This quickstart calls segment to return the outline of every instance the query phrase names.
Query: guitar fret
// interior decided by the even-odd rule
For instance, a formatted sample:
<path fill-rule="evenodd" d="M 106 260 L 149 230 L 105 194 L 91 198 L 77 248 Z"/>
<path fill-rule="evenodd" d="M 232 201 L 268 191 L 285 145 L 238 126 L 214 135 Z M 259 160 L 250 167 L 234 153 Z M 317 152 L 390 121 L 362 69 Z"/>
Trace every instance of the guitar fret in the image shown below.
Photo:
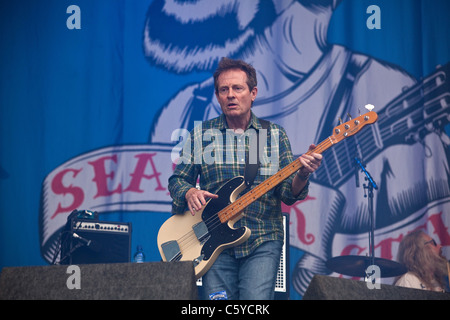
<path fill-rule="evenodd" d="M 315 171 L 314 176 L 317 180 L 322 182 L 323 184 L 330 185 L 328 184 L 332 181 L 331 178 L 331 174 L 329 168 L 328 162 L 328 158 L 324 156 L 322 160 L 322 163 L 318 170 Z M 328 182 L 328 183 L 326 183 L 324 182 Z"/>
<path fill-rule="evenodd" d="M 384 145 L 382 137 L 380 131 L 379 127 L 376 123 L 375 125 L 371 127 L 372 135 L 373 139 L 373 144 L 380 150 L 384 148 Z"/>
<path fill-rule="evenodd" d="M 353 159 L 356 153 L 356 144 L 353 138 L 345 142 L 348 142 L 343 144 L 343 153 L 342 158 L 347 159 L 347 161 L 343 161 L 341 170 L 342 172 L 340 176 L 344 176 L 344 172 L 347 172 L 351 170 L 353 166 L 353 162 L 349 159 Z M 352 151 L 350 153 L 350 146 Z"/>
<path fill-rule="evenodd" d="M 343 174 L 340 167 L 340 163 L 338 160 L 339 158 L 337 154 L 336 153 L 340 150 L 334 149 L 331 150 L 331 151 L 333 155 L 333 159 L 335 164 L 335 170 L 332 171 L 332 179 L 335 180 L 340 176 Z"/>
<path fill-rule="evenodd" d="M 353 169 L 354 157 L 357 153 L 362 158 L 366 160 L 371 159 L 380 149 L 376 141 L 381 139 L 380 134 L 374 134 L 374 132 L 378 132 L 378 130 L 373 128 L 377 125 L 375 124 L 371 130 L 362 131 L 359 136 L 360 143 L 357 145 L 354 139 L 349 139 L 337 145 L 325 154 L 321 165 L 314 175 L 315 180 L 322 184 L 333 187 L 339 186 L 340 184 L 344 182 L 354 173 Z M 376 139 L 375 136 L 379 136 L 380 138 Z"/>

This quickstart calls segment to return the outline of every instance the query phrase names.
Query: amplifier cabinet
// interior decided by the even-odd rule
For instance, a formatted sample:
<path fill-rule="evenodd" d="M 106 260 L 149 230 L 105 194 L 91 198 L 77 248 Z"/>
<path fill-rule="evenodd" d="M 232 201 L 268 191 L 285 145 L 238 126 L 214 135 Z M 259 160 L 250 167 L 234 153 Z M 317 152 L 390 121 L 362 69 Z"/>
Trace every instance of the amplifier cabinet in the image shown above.
<path fill-rule="evenodd" d="M 131 254 L 131 223 L 115 222 L 100 221 L 73 219 L 66 230 L 61 242 L 61 255 L 60 264 L 85 264 L 130 262 Z"/>

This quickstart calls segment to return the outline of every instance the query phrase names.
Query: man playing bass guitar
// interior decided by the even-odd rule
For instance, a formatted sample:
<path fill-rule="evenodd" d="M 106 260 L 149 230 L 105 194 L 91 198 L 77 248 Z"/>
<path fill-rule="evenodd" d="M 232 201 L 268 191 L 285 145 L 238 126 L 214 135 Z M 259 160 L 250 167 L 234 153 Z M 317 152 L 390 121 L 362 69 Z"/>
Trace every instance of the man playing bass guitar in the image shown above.
<path fill-rule="evenodd" d="M 289 140 L 284 129 L 279 125 L 265 121 L 256 117 L 251 110 L 258 91 L 257 86 L 256 71 L 252 66 L 242 61 L 223 58 L 214 74 L 215 95 L 222 111 L 219 117 L 203 122 L 191 131 L 182 151 L 181 156 L 169 181 L 169 190 L 173 200 L 172 209 L 173 214 L 183 214 L 188 209 L 192 215 L 199 214 L 208 202 L 221 201 L 229 202 L 229 198 L 236 198 L 231 189 L 231 195 L 221 187 L 234 177 L 244 177 L 242 192 L 247 192 L 284 167 L 294 161 Z M 308 154 L 304 154 L 299 158 L 302 165 L 298 171 L 270 190 L 243 210 L 233 222 L 235 228 L 246 227 L 251 231 L 245 241 L 222 251 L 202 279 L 205 298 L 210 299 L 218 298 L 252 300 L 273 299 L 276 276 L 281 255 L 284 235 L 281 202 L 290 205 L 307 197 L 309 184 L 308 177 L 321 165 L 322 155 L 311 151 L 316 147 L 311 144 Z M 257 139 L 253 139 L 251 133 L 256 133 Z M 249 172 L 253 164 L 253 176 Z M 194 230 L 197 234 L 202 231 Z"/>

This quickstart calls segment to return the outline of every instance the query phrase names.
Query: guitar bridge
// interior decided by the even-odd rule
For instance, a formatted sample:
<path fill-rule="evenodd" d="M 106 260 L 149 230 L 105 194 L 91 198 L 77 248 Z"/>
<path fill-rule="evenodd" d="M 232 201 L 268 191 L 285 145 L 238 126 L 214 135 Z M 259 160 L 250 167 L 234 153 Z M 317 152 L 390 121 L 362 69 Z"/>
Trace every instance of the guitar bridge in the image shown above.
<path fill-rule="evenodd" d="M 201 255 L 195 259 L 194 258 L 193 263 L 194 267 L 195 267 L 204 259 L 204 255 L 203 254 Z"/>

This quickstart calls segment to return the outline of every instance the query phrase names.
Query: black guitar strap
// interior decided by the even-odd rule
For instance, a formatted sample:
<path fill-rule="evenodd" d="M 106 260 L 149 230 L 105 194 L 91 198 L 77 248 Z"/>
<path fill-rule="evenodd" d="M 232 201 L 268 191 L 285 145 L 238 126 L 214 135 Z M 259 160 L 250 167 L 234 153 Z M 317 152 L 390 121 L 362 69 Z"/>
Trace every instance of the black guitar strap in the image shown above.
<path fill-rule="evenodd" d="M 249 161 L 249 152 L 247 152 L 246 157 L 246 163 L 244 173 L 245 185 L 246 183 L 247 188 L 250 188 L 253 183 L 258 171 L 258 169 L 260 165 L 259 153 L 260 147 L 260 142 L 259 135 L 258 133 L 257 142 L 257 163 L 255 164 L 250 164 Z M 268 130 L 270 123 L 269 121 L 263 119 L 259 119 L 262 128 Z"/>

